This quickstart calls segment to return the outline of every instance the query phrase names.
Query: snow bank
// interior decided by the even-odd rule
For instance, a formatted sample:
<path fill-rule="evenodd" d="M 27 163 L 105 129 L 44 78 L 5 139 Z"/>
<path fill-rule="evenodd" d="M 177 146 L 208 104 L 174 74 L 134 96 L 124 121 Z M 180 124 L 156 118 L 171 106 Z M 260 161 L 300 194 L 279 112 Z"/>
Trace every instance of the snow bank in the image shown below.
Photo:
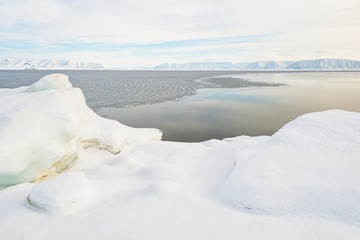
<path fill-rule="evenodd" d="M 121 124 L 115 121 L 102 118 L 97 115 L 86 105 L 81 89 L 73 88 L 66 75 L 60 74 L 51 74 L 41 79 L 30 87 L 22 87 L 15 89 L 0 89 L 0 102 L 7 103 L 0 108 L 0 187 L 40 179 L 59 172 L 71 165 L 77 159 L 79 148 L 94 148 L 103 149 L 115 154 L 121 151 L 126 145 L 135 144 L 161 139 L 161 131 L 154 129 L 134 129 Z"/>
<path fill-rule="evenodd" d="M 223 192 L 226 199 L 239 208 L 262 213 L 283 214 L 288 213 L 306 215 L 317 215 L 340 218 L 354 223 L 360 219 L 360 119 L 360 114 L 336 110 L 322 112 L 303 115 L 285 126 L 267 140 L 242 150 L 237 156 L 236 167 L 223 186 Z"/>
<path fill-rule="evenodd" d="M 86 178 L 83 172 L 68 172 L 43 182 L 36 184 L 29 194 L 27 199 L 29 204 L 39 210 L 52 214 L 60 215 L 61 214 L 69 214 L 72 212 L 87 208 L 92 202 L 94 197 L 94 192 L 92 186 Z"/>

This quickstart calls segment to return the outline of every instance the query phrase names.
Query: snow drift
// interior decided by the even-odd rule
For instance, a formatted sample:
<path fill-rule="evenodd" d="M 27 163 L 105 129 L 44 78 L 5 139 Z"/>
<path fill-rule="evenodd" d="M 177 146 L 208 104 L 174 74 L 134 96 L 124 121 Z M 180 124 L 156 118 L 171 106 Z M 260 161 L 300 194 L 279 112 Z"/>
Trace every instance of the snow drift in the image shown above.
<path fill-rule="evenodd" d="M 94 197 L 94 192 L 90 182 L 86 178 L 83 172 L 68 172 L 43 182 L 39 183 L 33 188 L 28 196 L 28 203 L 37 209 L 43 210 L 44 212 L 57 215 L 70 213 L 77 210 L 86 208 L 90 204 L 91 204 Z"/>
<path fill-rule="evenodd" d="M 38 180 L 61 171 L 73 163 L 77 159 L 79 148 L 94 148 L 103 149 L 114 154 L 120 152 L 122 148 L 129 144 L 135 144 L 144 142 L 154 139 L 161 139 L 161 131 L 154 129 L 134 129 L 121 124 L 115 121 L 102 118 L 97 115 L 86 105 L 81 89 L 73 88 L 66 75 L 60 74 L 51 74 L 41 79 L 30 87 L 22 87 L 14 89 L 0 89 L 0 101 L 7 104 L 0 109 L 0 186 L 6 186 L 23 182 Z"/>
<path fill-rule="evenodd" d="M 236 167 L 224 184 L 223 193 L 226 199 L 239 208 L 260 213 L 313 215 L 339 218 L 356 223 L 360 217 L 360 174 L 360 114 L 338 110 L 332 110 L 323 112 L 307 114 L 300 117 L 286 125 L 266 141 L 242 150 L 237 154 Z"/>

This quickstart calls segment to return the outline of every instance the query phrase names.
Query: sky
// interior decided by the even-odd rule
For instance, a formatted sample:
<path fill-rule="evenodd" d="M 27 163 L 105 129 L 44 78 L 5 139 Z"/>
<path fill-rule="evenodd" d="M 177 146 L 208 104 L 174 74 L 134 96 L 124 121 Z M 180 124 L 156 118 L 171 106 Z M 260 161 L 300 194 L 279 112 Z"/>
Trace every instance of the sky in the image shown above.
<path fill-rule="evenodd" d="M 67 59 L 98 62 L 108 68 L 151 67 L 164 63 L 177 63 L 207 61 L 219 61 L 240 62 L 274 60 L 281 61 L 326 58 L 338 58 L 360 60 L 360 0 L 354 0 L 175 0 L 49 0 L 0 0 L 0 58 Z"/>

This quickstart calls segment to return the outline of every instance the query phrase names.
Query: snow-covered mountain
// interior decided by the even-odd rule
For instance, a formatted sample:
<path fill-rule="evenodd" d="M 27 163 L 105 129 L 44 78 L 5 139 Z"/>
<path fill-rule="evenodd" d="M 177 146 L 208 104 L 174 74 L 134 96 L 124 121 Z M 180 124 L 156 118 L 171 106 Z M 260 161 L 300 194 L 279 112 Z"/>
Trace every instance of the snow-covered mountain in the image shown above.
<path fill-rule="evenodd" d="M 273 69 L 286 69 L 287 66 L 295 62 L 293 61 L 257 61 L 255 62 L 247 62 L 237 63 L 236 65 L 241 69 L 252 69 L 250 70 L 264 69 L 268 70 Z"/>
<path fill-rule="evenodd" d="M 330 69 L 334 70 L 339 69 L 360 69 L 360 61 L 349 60 L 343 59 L 318 59 L 316 60 L 308 60 L 295 62 L 286 67 L 288 68 L 286 69 Z"/>
<path fill-rule="evenodd" d="M 179 64 L 162 64 L 155 67 L 154 69 L 195 69 L 201 70 L 202 69 L 217 69 L 215 70 L 224 69 L 254 70 L 287 70 L 285 69 L 294 70 L 355 70 L 360 69 L 360 61 L 341 59 L 319 59 L 315 60 L 291 61 L 267 61 L 245 62 L 236 63 L 236 64 L 229 62 L 198 62 Z"/>
<path fill-rule="evenodd" d="M 155 67 L 154 69 L 190 69 L 216 69 L 239 69 L 239 67 L 234 64 L 230 62 L 191 62 L 193 63 L 175 64 L 162 64 Z"/>
<path fill-rule="evenodd" d="M 40 59 L 42 60 L 34 59 L 10 59 L 6 58 L 4 59 L 0 59 L 0 69 L 22 70 L 27 69 L 34 69 L 45 70 L 59 69 L 90 70 L 101 70 L 105 69 L 101 64 L 93 62 L 84 62 L 72 60 L 60 60 Z"/>

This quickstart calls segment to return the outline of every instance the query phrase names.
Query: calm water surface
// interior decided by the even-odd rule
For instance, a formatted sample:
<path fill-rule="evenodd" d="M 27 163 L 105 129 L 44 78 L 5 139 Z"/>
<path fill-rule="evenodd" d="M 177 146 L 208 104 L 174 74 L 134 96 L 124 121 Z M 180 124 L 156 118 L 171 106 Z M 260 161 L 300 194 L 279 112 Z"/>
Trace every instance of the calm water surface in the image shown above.
<path fill-rule="evenodd" d="M 155 127 L 164 131 L 164 140 L 193 142 L 216 138 L 219 139 L 241 135 L 271 135 L 288 122 L 305 113 L 333 109 L 339 109 L 360 112 L 360 72 L 283 72 L 251 73 L 232 71 L 61 71 L 68 74 L 74 86 L 79 87 L 83 90 L 89 104 L 99 115 L 120 121 L 124 124 L 135 127 Z M 14 87 L 31 84 L 41 77 L 51 72 L 49 71 L 0 71 L 0 87 Z M 262 84 L 243 84 L 245 80 Z M 276 86 L 279 82 L 287 85 Z M 204 78 L 207 82 L 203 83 Z M 240 86 L 237 81 L 241 82 Z"/>

